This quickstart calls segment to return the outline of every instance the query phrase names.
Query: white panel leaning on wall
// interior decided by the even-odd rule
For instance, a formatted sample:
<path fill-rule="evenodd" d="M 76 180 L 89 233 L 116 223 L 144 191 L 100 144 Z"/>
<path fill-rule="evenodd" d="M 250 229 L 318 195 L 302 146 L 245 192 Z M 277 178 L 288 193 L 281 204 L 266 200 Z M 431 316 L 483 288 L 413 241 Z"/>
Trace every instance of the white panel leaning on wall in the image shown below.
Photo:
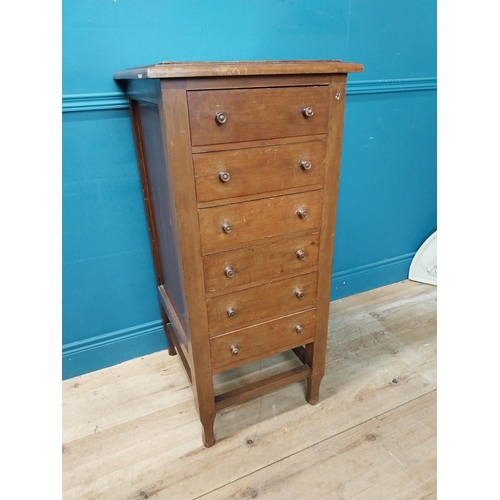
<path fill-rule="evenodd" d="M 421 246 L 416 253 L 409 268 L 409 279 L 415 281 L 437 286 L 437 231 L 435 231 Z"/>

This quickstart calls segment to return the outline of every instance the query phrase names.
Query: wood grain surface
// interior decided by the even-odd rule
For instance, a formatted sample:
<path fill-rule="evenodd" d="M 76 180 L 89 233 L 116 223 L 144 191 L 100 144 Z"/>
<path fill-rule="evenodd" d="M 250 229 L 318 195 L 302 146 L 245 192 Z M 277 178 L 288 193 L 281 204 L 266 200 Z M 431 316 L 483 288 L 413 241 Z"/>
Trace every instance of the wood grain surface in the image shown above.
<path fill-rule="evenodd" d="M 274 281 L 296 275 L 308 273 L 317 269 L 319 249 L 319 233 L 315 233 L 302 236 L 281 239 L 273 242 L 250 246 L 240 249 L 205 256 L 203 260 L 205 283 L 205 288 L 207 296 L 219 295 L 227 292 Z M 226 268 L 231 268 L 233 272 L 232 277 L 228 277 L 225 273 Z M 298 258 L 297 251 L 303 252 L 303 258 Z"/>
<path fill-rule="evenodd" d="M 194 62 L 163 62 L 148 66 L 142 66 L 121 71 L 114 74 L 115 79 L 171 78 L 190 77 L 198 78 L 203 77 L 229 76 L 237 79 L 249 75 L 284 75 L 338 73 L 359 72 L 363 71 L 363 66 L 357 63 L 345 62 L 338 60 L 267 60 L 263 61 L 232 61 L 208 62 L 204 61 Z"/>
<path fill-rule="evenodd" d="M 316 310 L 311 310 L 291 315 L 218 336 L 211 339 L 211 351 L 213 371 L 217 373 L 261 358 L 263 351 L 268 356 L 311 342 L 314 338 L 316 326 Z M 299 333 L 296 329 L 297 324 L 303 328 Z M 232 350 L 233 345 L 239 351 L 235 354 Z"/>
<path fill-rule="evenodd" d="M 298 136 L 325 133 L 328 127 L 329 88 L 325 85 L 320 86 L 218 90 L 188 91 L 188 99 L 192 145 L 214 144 Z M 223 112 L 227 118 L 225 123 L 221 124 L 216 121 L 215 116 L 217 112 Z M 304 107 L 313 107 L 314 115 L 306 118 L 302 111 Z"/>
<path fill-rule="evenodd" d="M 206 304 L 210 336 L 212 337 L 225 332 L 248 326 L 255 322 L 260 322 L 314 307 L 316 303 L 317 285 L 318 277 L 316 272 L 302 275 L 222 295 L 207 299 Z M 234 311 L 236 316 L 230 317 L 227 313 L 231 307 Z M 299 290 L 303 292 L 303 297 L 299 298 L 296 294 Z"/>
<path fill-rule="evenodd" d="M 263 243 L 268 238 L 276 236 L 290 236 L 294 233 L 309 232 L 321 228 L 322 191 L 318 190 L 284 196 L 280 196 L 241 203 L 218 206 L 199 210 L 199 222 L 202 254 L 205 255 L 231 249 L 240 248 L 251 243 Z M 231 225 L 231 233 L 225 233 L 221 228 L 224 223 Z M 300 218 L 298 214 L 299 209 L 307 210 L 307 218 Z"/>
<path fill-rule="evenodd" d="M 324 175 L 326 146 L 325 141 L 317 141 L 253 148 L 235 149 L 227 151 L 199 154 L 193 155 L 197 195 L 198 202 L 217 200 L 247 195 L 263 193 L 298 187 L 322 184 Z M 228 181 L 222 182 L 220 178 L 220 172 L 226 172 L 230 177 Z M 301 166 L 302 161 L 310 162 L 309 170 L 305 170 Z"/>

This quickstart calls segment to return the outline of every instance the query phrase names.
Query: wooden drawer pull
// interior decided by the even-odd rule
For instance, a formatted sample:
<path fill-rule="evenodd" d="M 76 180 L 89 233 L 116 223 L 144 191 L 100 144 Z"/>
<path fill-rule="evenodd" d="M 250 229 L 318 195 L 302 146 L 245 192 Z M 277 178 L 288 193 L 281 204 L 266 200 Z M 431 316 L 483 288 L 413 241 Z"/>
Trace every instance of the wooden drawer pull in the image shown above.
<path fill-rule="evenodd" d="M 232 232 L 232 228 L 230 224 L 225 222 L 221 225 L 221 229 L 224 233 L 228 234 Z"/>
<path fill-rule="evenodd" d="M 219 124 L 223 124 L 226 122 L 227 118 L 226 114 L 223 112 L 217 112 L 215 115 L 215 119 Z"/>
<path fill-rule="evenodd" d="M 232 354 L 233 355 L 237 355 L 239 352 L 239 350 L 237 346 L 236 345 L 232 345 L 230 346 L 230 350 Z"/>
<path fill-rule="evenodd" d="M 230 179 L 230 174 L 226 171 L 220 171 L 219 174 L 219 179 L 222 180 L 220 181 L 225 183 L 228 182 Z"/>
<path fill-rule="evenodd" d="M 297 289 L 295 292 L 296 297 L 300 299 L 302 299 L 305 295 L 303 290 L 301 289 Z"/>
<path fill-rule="evenodd" d="M 227 266 L 224 271 L 226 277 L 230 278 L 234 277 L 234 270 L 231 266 Z"/>
<path fill-rule="evenodd" d="M 229 307 L 227 310 L 227 314 L 229 318 L 234 318 L 236 316 L 236 312 L 233 307 Z"/>
<path fill-rule="evenodd" d="M 299 249 L 295 253 L 298 259 L 300 260 L 304 260 L 306 257 L 306 255 L 304 251 Z"/>
<path fill-rule="evenodd" d="M 308 217 L 308 213 L 306 209 L 302 208 L 301 208 L 297 210 L 297 215 L 302 219 L 306 219 Z"/>
<path fill-rule="evenodd" d="M 311 169 L 312 164 L 311 163 L 310 161 L 306 160 L 301 160 L 300 165 L 301 168 L 306 171 Z"/>
<path fill-rule="evenodd" d="M 303 114 L 306 118 L 308 117 L 312 117 L 314 114 L 314 109 L 311 107 L 304 107 L 302 110 Z"/>
<path fill-rule="evenodd" d="M 299 324 L 295 326 L 295 330 L 297 334 L 302 334 L 304 331 L 304 327 L 300 324 Z"/>

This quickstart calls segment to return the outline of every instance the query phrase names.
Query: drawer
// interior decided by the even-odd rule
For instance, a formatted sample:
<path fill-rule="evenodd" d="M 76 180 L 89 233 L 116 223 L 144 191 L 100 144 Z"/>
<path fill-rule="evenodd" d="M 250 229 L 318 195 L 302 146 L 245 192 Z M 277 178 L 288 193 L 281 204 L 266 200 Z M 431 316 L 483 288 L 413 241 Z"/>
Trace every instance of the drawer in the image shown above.
<path fill-rule="evenodd" d="M 199 209 L 200 234 L 202 254 L 205 255 L 245 246 L 249 243 L 270 237 L 278 236 L 301 231 L 311 231 L 320 228 L 323 190 L 316 190 L 297 194 L 267 198 L 258 200 Z"/>
<path fill-rule="evenodd" d="M 314 307 L 316 303 L 317 287 L 317 272 L 312 273 L 254 287 L 207 299 L 206 304 L 210 337 L 261 322 Z"/>
<path fill-rule="evenodd" d="M 187 92 L 192 145 L 196 146 L 245 141 L 270 139 L 318 134 L 326 134 L 328 128 L 329 86 L 313 86 L 218 90 L 200 90 Z M 307 116 L 306 107 L 313 110 L 312 116 Z"/>
<path fill-rule="evenodd" d="M 233 289 L 253 283 L 258 284 L 285 278 L 300 274 L 304 274 L 315 270 L 318 263 L 319 245 L 319 233 L 292 238 L 287 238 L 276 242 L 256 245 L 240 249 L 210 255 L 203 258 L 204 276 L 206 293 L 212 293 L 217 292 L 226 293 Z"/>
<path fill-rule="evenodd" d="M 218 336 L 210 340 L 213 374 L 233 368 L 242 364 L 247 363 L 288 350 L 314 341 L 316 326 L 316 309 L 295 314 L 257 325 Z"/>
<path fill-rule="evenodd" d="M 255 148 L 197 154 L 193 155 L 197 197 L 198 202 L 202 202 L 280 190 L 303 186 L 323 184 L 326 152 L 326 145 L 324 141 Z"/>

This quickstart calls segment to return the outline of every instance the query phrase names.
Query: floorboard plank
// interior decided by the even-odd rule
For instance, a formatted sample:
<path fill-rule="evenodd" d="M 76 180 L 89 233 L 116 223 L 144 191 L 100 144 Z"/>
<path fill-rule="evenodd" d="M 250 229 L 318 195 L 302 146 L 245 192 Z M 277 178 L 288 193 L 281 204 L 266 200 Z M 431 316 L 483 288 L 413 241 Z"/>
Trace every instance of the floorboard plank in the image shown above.
<path fill-rule="evenodd" d="M 331 304 L 326 374 L 322 382 L 319 405 L 312 406 L 305 403 L 305 381 L 296 383 L 248 402 L 218 411 L 215 423 L 216 445 L 206 450 L 201 441 L 201 426 L 195 411 L 192 392 L 178 357 L 171 357 L 164 351 L 63 382 L 63 500 L 129 500 L 138 499 L 253 498 L 255 494 L 269 498 L 298 498 L 320 498 L 325 490 L 336 494 L 322 498 L 353 498 L 360 500 L 377 498 L 435 498 L 435 438 L 436 350 L 436 287 L 405 281 L 336 301 Z M 218 393 L 296 366 L 298 361 L 294 353 L 285 353 L 215 376 Z M 308 482 L 313 482 L 316 496 L 307 497 Z M 346 459 L 337 463 L 337 454 Z M 376 440 L 364 439 L 372 433 Z M 346 470 L 339 475 L 341 465 Z"/>
<path fill-rule="evenodd" d="M 299 498 L 305 500 L 323 498 L 343 500 L 354 499 L 409 498 L 427 482 L 427 494 L 432 493 L 431 482 L 435 488 L 436 424 L 436 391 L 432 392 L 360 425 L 324 440 L 284 459 L 199 498 L 205 500 L 224 500 L 246 498 Z M 389 497 L 387 491 L 393 492 Z"/>

